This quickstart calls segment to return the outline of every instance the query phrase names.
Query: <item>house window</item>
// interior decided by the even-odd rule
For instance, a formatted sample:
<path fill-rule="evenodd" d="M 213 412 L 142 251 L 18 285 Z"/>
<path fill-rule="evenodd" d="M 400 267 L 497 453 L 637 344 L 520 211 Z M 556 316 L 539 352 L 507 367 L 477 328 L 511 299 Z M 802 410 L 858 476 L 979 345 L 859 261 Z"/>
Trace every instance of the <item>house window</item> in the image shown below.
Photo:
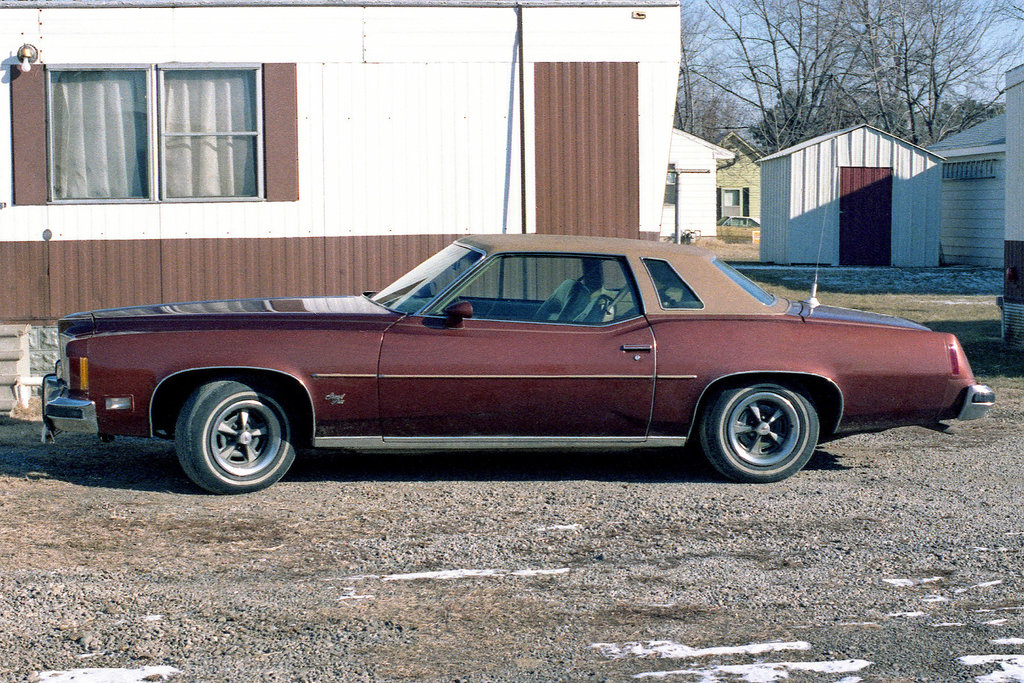
<path fill-rule="evenodd" d="M 50 191 L 52 200 L 145 199 L 150 197 L 149 127 L 147 74 L 145 70 L 51 70 L 49 74 L 50 170 Z"/>
<path fill-rule="evenodd" d="M 223 68 L 172 66 L 112 68 L 48 68 L 49 176 L 51 202 L 253 199 L 262 197 L 262 127 L 260 67 L 251 66 Z"/>
<path fill-rule="evenodd" d="M 739 189 L 729 189 L 723 188 L 721 191 L 721 216 L 737 216 L 742 215 L 742 191 Z"/>

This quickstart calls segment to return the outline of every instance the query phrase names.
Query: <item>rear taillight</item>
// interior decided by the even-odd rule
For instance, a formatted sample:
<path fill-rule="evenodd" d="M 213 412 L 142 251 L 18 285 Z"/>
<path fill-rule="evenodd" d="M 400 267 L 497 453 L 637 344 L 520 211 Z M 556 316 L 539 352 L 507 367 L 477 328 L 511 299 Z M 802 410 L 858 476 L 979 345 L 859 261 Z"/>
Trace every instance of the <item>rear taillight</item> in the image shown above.
<path fill-rule="evenodd" d="M 955 343 L 948 343 L 948 350 L 952 376 L 956 377 L 960 376 L 961 372 L 959 357 L 959 351 Z"/>

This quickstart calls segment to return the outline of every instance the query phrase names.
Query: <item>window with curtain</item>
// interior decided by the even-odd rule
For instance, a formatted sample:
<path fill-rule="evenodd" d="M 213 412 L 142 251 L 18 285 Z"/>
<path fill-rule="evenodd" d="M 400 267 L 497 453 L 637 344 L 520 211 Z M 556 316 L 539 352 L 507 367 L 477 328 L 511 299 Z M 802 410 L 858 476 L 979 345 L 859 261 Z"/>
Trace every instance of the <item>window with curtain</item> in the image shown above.
<path fill-rule="evenodd" d="M 147 71 L 143 70 L 70 71 L 50 70 L 50 129 L 51 195 L 54 200 L 121 199 L 147 199 L 150 195 L 148 134 Z"/>
<path fill-rule="evenodd" d="M 151 67 L 90 69 L 49 69 L 49 148 L 51 201 L 239 199 L 262 197 L 259 69 L 254 67 L 222 68 Z"/>
<path fill-rule="evenodd" d="M 257 156 L 258 129 L 257 122 L 256 72 L 252 70 L 181 70 L 161 69 L 162 96 L 161 137 L 163 160 L 163 194 L 167 198 L 258 197 Z"/>

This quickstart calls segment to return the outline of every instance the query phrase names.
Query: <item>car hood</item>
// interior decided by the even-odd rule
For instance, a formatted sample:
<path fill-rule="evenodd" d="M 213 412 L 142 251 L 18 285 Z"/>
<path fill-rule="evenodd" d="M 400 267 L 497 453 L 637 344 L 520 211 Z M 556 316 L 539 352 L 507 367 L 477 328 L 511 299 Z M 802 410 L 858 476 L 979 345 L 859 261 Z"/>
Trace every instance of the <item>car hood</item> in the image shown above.
<path fill-rule="evenodd" d="M 800 309 L 798 313 L 805 321 L 840 322 L 845 323 L 878 325 L 928 331 L 929 328 L 912 321 L 897 317 L 853 309 L 823 305 L 812 306 L 805 302 L 799 302 Z"/>
<path fill-rule="evenodd" d="M 220 323 L 258 325 L 264 321 L 271 325 L 288 321 L 327 319 L 335 323 L 341 320 L 363 321 L 391 321 L 401 316 L 361 296 L 340 297 L 304 297 L 224 300 L 159 304 L 97 310 L 77 313 L 65 317 L 59 324 L 62 331 L 66 329 L 79 333 L 88 328 L 95 332 L 111 332 L 124 329 L 152 329 L 165 326 L 179 329 L 193 326 L 205 326 L 216 321 Z"/>

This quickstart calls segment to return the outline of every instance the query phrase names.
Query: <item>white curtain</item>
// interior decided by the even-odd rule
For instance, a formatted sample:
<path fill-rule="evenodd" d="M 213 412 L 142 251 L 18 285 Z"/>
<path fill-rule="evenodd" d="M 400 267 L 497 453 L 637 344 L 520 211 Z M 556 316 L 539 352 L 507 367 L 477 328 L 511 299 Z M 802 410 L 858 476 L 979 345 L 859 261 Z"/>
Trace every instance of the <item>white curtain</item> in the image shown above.
<path fill-rule="evenodd" d="M 51 148 L 54 176 L 52 180 L 54 199 L 146 198 L 149 192 L 147 145 L 146 76 L 143 71 L 51 71 Z"/>
<path fill-rule="evenodd" d="M 256 149 L 257 142 L 255 72 L 251 70 L 165 70 L 163 74 L 164 86 L 164 117 L 165 191 L 168 198 L 257 196 Z"/>

